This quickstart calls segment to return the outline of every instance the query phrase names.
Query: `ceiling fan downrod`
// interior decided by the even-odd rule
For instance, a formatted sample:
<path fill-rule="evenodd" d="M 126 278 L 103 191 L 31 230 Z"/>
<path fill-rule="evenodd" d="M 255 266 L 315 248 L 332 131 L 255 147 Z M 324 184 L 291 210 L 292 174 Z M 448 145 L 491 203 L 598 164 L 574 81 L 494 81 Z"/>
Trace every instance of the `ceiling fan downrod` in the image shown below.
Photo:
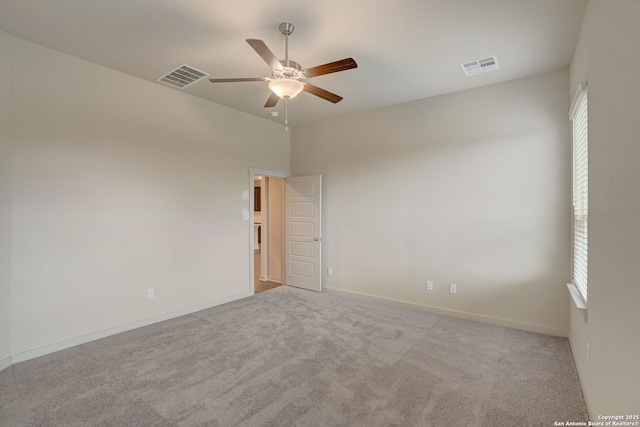
<path fill-rule="evenodd" d="M 287 67 L 290 66 L 289 64 L 288 49 L 288 36 L 292 34 L 295 28 L 293 24 L 288 22 L 284 22 L 279 25 L 279 30 L 285 37 L 285 62 Z"/>

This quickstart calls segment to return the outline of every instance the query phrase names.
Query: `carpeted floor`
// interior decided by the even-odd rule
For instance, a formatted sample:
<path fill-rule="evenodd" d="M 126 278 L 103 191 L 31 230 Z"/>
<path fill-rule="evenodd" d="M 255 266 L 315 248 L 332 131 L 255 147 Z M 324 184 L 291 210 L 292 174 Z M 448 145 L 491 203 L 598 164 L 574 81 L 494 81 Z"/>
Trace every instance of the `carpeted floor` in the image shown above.
<path fill-rule="evenodd" d="M 586 409 L 567 340 L 442 316 L 331 293 L 320 294 L 288 287 L 281 287 L 238 301 L 100 340 L 15 365 L 0 373 L 0 426 L 358 426 L 527 427 L 553 426 L 555 421 L 587 421 Z"/>

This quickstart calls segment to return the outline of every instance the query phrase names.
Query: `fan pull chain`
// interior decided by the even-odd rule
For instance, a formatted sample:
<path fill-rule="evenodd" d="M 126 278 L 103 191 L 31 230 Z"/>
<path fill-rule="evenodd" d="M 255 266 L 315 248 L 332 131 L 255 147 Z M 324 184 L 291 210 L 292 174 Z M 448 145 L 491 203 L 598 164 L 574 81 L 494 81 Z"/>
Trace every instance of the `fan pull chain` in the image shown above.
<path fill-rule="evenodd" d="M 285 98 L 285 132 L 289 133 L 288 118 L 288 98 Z"/>

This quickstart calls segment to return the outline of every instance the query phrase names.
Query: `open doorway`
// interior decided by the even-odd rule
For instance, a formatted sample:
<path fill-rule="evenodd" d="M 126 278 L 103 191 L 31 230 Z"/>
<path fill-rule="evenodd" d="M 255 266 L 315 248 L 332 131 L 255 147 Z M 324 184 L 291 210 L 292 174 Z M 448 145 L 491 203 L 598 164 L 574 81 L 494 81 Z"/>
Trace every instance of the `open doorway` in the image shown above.
<path fill-rule="evenodd" d="M 253 171 L 253 197 L 251 205 L 253 206 L 252 245 L 252 281 L 254 293 L 259 293 L 282 285 L 284 280 L 284 266 L 283 262 L 284 246 L 284 202 L 285 180 L 280 176 L 269 175 L 269 171 Z"/>

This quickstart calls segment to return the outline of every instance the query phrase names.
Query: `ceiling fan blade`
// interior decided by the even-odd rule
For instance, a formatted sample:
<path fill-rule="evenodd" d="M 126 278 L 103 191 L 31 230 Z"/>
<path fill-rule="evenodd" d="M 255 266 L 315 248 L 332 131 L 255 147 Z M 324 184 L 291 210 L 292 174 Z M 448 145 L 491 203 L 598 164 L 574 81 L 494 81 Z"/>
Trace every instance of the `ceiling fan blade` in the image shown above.
<path fill-rule="evenodd" d="M 267 79 L 265 78 L 259 77 L 261 78 L 225 78 L 213 79 L 209 79 L 210 82 L 215 83 L 219 83 L 238 82 L 244 82 L 263 81 L 267 81 Z"/>
<path fill-rule="evenodd" d="M 262 40 L 256 39 L 246 39 L 247 42 L 262 58 L 272 69 L 282 69 L 283 67 L 278 59 L 271 51 Z"/>
<path fill-rule="evenodd" d="M 342 71 L 350 69 L 357 68 L 357 63 L 351 58 L 347 58 L 345 59 L 321 65 L 304 70 L 304 74 L 309 78 L 318 76 Z"/>
<path fill-rule="evenodd" d="M 331 102 L 335 103 L 339 102 L 344 98 L 309 83 L 305 83 L 303 90 L 314 95 Z"/>
<path fill-rule="evenodd" d="M 271 93 L 270 97 L 269 97 L 264 106 L 264 108 L 268 108 L 275 107 L 277 104 L 280 98 L 277 94 L 273 93 Z"/>

